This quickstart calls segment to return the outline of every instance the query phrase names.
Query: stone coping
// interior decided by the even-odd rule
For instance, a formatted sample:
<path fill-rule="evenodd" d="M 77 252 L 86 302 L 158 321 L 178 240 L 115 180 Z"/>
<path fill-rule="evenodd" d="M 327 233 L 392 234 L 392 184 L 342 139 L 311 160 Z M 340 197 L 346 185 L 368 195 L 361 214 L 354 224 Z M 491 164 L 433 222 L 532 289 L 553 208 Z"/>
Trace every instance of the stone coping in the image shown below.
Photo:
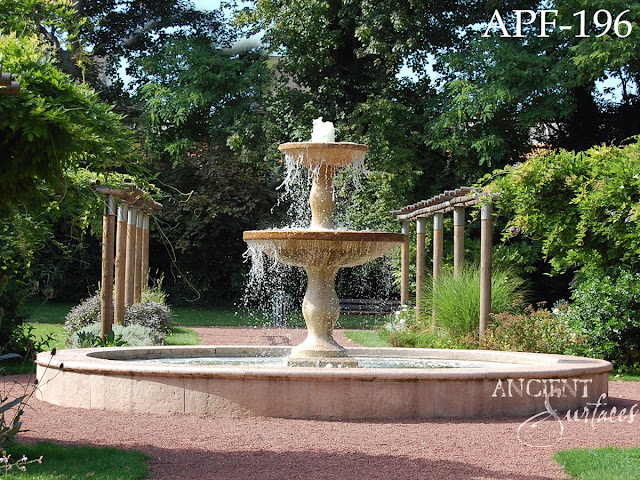
<path fill-rule="evenodd" d="M 487 380 L 509 377 L 546 378 L 562 378 L 608 373 L 612 367 L 608 361 L 595 359 L 557 355 L 477 350 L 455 350 L 399 348 L 348 348 L 348 354 L 352 356 L 369 356 L 415 358 L 426 358 L 440 360 L 463 360 L 496 362 L 495 368 L 422 369 L 362 368 L 337 368 L 195 365 L 182 365 L 138 362 L 133 363 L 126 360 L 165 357 L 240 356 L 287 356 L 291 347 L 221 346 L 166 346 L 162 347 L 118 347 L 61 350 L 52 356 L 50 351 L 38 354 L 36 362 L 40 367 L 80 373 L 127 374 L 141 374 L 162 377 L 250 378 L 302 380 L 321 379 L 328 381 L 354 380 L 369 381 L 397 381 Z"/>
<path fill-rule="evenodd" d="M 271 230 L 253 230 L 243 232 L 243 240 L 280 240 L 317 240 L 340 241 L 369 242 L 389 242 L 400 243 L 404 242 L 407 236 L 400 233 L 368 231 L 334 230 L 287 229 L 275 229 Z"/>

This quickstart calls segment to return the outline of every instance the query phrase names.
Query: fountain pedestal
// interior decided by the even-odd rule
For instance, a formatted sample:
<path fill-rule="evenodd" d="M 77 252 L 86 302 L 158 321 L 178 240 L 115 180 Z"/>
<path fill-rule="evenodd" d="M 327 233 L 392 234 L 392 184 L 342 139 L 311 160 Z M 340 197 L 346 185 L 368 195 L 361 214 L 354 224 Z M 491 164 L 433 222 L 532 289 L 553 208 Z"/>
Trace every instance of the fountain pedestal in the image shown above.
<path fill-rule="evenodd" d="M 316 267 L 305 267 L 308 278 L 308 285 L 302 305 L 303 316 L 307 325 L 308 333 L 307 339 L 293 349 L 287 359 L 287 364 L 291 366 L 328 366 L 353 367 L 357 366 L 357 360 L 347 356 L 346 350 L 333 339 L 333 330 L 340 313 L 340 305 L 335 289 L 335 278 L 338 268 Z"/>
<path fill-rule="evenodd" d="M 362 160 L 367 150 L 365 145 L 349 143 L 283 143 L 278 148 L 296 162 L 305 166 L 310 170 L 313 181 L 309 201 L 312 215 L 310 228 L 306 230 L 265 230 L 244 232 L 243 238 L 250 246 L 269 255 L 277 262 L 303 267 L 307 271 L 308 283 L 302 306 L 302 310 L 308 332 L 307 339 L 293 349 L 286 362 L 291 366 L 317 366 L 356 367 L 358 362 L 347 355 L 346 350 L 333 340 L 333 330 L 340 314 L 340 305 L 335 289 L 335 278 L 339 268 L 364 264 L 382 255 L 396 245 L 405 241 L 405 235 L 385 232 L 365 232 L 333 230 L 333 178 L 338 168 L 348 165 L 357 159 Z"/>

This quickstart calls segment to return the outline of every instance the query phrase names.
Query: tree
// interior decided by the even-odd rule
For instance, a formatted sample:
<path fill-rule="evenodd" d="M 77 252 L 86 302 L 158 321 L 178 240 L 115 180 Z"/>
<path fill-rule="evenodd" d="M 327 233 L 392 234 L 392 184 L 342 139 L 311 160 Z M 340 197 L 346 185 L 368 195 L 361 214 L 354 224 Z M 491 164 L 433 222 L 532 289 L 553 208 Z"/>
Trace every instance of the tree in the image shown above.
<path fill-rule="evenodd" d="M 0 145 L 5 159 L 0 167 L 0 207 L 28 200 L 35 195 L 40 180 L 58 187 L 66 169 L 74 164 L 105 172 L 114 169 L 133 167 L 136 161 L 133 138 L 109 105 L 103 104 L 92 89 L 74 82 L 72 78 L 59 69 L 47 43 L 43 43 L 43 36 L 34 32 L 21 36 L 14 33 L 5 33 L 0 38 L 0 61 L 5 69 L 13 72 L 21 84 L 21 95 L 2 96 L 0 123 Z M 21 17 L 21 8 L 30 3 L 16 2 L 2 5 L 11 20 L 8 27 L 30 32 L 37 26 Z M 46 3 L 45 14 L 68 13 L 64 8 L 67 2 Z M 52 32 L 59 23 L 55 16 L 47 21 L 40 19 L 42 23 L 51 25 Z M 72 19 L 67 15 L 61 25 L 69 25 Z M 8 7 L 16 7 L 11 11 L 6 11 Z M 17 28 L 20 21 L 24 28 Z"/>
<path fill-rule="evenodd" d="M 443 100 L 438 117 L 431 124 L 433 145 L 465 158 L 475 158 L 480 162 L 501 166 L 519 160 L 537 143 L 580 150 L 605 142 L 619 142 L 640 131 L 640 123 L 627 120 L 637 112 L 637 98 L 630 93 L 632 84 L 636 84 L 638 59 L 636 50 L 639 6 L 613 0 L 595 4 L 582 0 L 574 0 L 566 2 L 543 2 L 531 9 L 537 12 L 546 8 L 556 8 L 558 12 L 557 25 L 574 25 L 572 30 L 555 29 L 541 37 L 539 21 L 522 27 L 523 38 L 505 37 L 501 28 L 487 38 L 482 35 L 487 24 L 468 32 L 464 46 L 438 59 L 437 69 L 445 82 Z M 628 10 L 622 17 L 632 27 L 632 35 L 625 37 L 616 35 L 614 27 L 605 35 L 597 37 L 601 31 L 592 20 L 598 9 L 606 9 L 615 17 Z M 618 76 L 626 86 L 623 104 L 615 105 L 598 96 L 596 82 L 608 76 Z M 501 10 L 507 32 L 515 33 L 517 16 L 506 10 Z M 581 10 L 587 20 L 587 38 L 578 36 Z M 627 31 L 621 26 L 617 32 L 624 36 Z"/>

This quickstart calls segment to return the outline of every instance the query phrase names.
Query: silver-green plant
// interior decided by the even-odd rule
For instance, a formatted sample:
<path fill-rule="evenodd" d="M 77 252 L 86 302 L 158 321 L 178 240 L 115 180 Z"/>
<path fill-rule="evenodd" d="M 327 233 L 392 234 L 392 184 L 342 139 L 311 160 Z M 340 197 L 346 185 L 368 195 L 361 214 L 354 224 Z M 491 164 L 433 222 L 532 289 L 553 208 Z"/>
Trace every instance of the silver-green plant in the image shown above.
<path fill-rule="evenodd" d="M 112 335 L 104 342 L 101 337 L 101 324 L 97 322 L 84 327 L 76 332 L 71 337 L 72 348 L 87 348 L 99 346 L 146 346 L 161 345 L 165 343 L 165 337 L 152 329 L 141 325 L 131 325 L 127 326 L 117 325 L 113 325 Z"/>

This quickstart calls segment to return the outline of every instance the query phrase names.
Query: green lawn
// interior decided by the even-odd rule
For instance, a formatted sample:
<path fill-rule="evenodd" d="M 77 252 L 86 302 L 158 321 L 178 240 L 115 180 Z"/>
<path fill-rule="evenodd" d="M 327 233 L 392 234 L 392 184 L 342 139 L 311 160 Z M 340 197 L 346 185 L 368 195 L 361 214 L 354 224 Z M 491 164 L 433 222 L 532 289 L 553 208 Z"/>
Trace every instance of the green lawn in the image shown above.
<path fill-rule="evenodd" d="M 258 313 L 250 312 L 235 306 L 198 307 L 184 306 L 172 306 L 171 311 L 176 325 L 188 327 L 193 326 L 257 326 L 270 325 L 272 321 L 271 316 Z M 41 303 L 32 301 L 27 303 L 26 310 L 30 315 L 29 322 L 43 324 L 62 324 L 68 312 L 73 308 L 73 304 L 64 304 L 49 302 Z M 386 317 L 382 316 L 352 315 L 340 315 L 336 327 L 352 329 L 374 329 L 386 321 Z M 301 312 L 297 309 L 291 309 L 287 319 L 287 325 L 294 327 L 304 327 L 304 322 Z"/>
<path fill-rule="evenodd" d="M 388 342 L 379 336 L 377 331 L 367 330 L 368 331 L 358 330 L 354 331 L 345 332 L 345 336 L 354 342 L 364 347 L 389 347 Z"/>
<path fill-rule="evenodd" d="M 555 454 L 554 460 L 563 466 L 565 473 L 576 479 L 583 480 L 638 480 L 640 476 L 640 448 L 623 448 L 607 447 L 596 449 L 579 449 L 560 451 Z"/>
<path fill-rule="evenodd" d="M 640 371 L 636 370 L 631 372 L 619 374 L 611 374 L 610 376 L 610 380 L 616 381 L 614 380 L 635 381 L 640 381 Z"/>
<path fill-rule="evenodd" d="M 42 464 L 33 463 L 27 464 L 25 473 L 14 467 L 4 474 L 5 467 L 0 467 L 0 472 L 4 479 L 49 480 L 84 480 L 91 478 L 106 480 L 138 480 L 146 477 L 148 473 L 148 468 L 146 464 L 148 457 L 142 452 L 124 450 L 112 448 L 78 447 L 62 446 L 47 442 L 34 445 L 17 444 L 8 449 L 11 461 L 15 461 L 25 456 L 29 459 L 36 459 L 42 456 Z"/>
<path fill-rule="evenodd" d="M 65 317 L 75 305 L 67 303 L 55 303 L 50 301 L 44 302 L 28 301 L 25 306 L 25 309 L 30 316 L 28 320 L 29 322 L 40 323 L 53 323 L 55 324 L 64 323 Z"/>

